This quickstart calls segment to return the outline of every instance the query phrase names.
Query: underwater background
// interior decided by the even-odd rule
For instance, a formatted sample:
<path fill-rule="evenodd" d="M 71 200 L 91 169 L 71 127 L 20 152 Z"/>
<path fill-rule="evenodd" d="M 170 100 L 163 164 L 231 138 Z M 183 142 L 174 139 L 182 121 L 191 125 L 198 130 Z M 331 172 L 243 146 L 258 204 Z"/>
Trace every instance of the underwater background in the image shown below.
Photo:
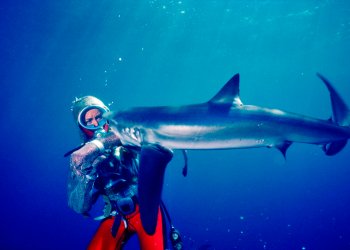
<path fill-rule="evenodd" d="M 1 190 L 0 249 L 85 249 L 99 223 L 74 212 L 67 207 L 66 184 L 69 167 L 68 159 L 62 155 L 81 143 L 69 106 L 76 96 L 94 95 L 100 98 L 114 110 L 137 106 L 179 105 L 206 102 L 237 72 L 241 77 L 240 91 L 242 103 L 285 110 L 327 120 L 332 114 L 328 91 L 315 73 L 320 72 L 332 82 L 350 106 L 350 2 L 346 0 L 245 1 L 205 0 L 171 0 L 136 1 L 132 0 L 68 1 L 13 0 L 0 2 L 0 39 L 1 123 L 0 186 Z M 163 197 L 175 225 L 181 232 L 186 249 L 262 249 L 281 250 L 350 249 L 350 145 L 333 157 L 325 156 L 320 147 L 315 145 L 293 144 L 288 151 L 286 161 L 276 149 L 205 150 L 189 151 L 189 171 L 186 179 L 181 173 L 184 162 L 181 153 L 177 151 L 166 172 Z M 125 249 L 139 249 L 136 236 L 129 243 Z"/>

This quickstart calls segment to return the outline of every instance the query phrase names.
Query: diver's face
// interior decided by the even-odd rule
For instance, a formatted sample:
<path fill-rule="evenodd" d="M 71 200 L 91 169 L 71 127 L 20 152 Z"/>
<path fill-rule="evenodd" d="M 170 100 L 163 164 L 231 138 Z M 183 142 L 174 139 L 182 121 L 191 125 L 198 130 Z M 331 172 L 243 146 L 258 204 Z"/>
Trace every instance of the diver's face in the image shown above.
<path fill-rule="evenodd" d="M 101 111 L 98 109 L 90 109 L 92 110 L 87 111 L 84 118 L 86 126 L 90 126 L 94 125 L 93 126 L 97 127 L 99 126 L 99 122 L 103 119 Z"/>

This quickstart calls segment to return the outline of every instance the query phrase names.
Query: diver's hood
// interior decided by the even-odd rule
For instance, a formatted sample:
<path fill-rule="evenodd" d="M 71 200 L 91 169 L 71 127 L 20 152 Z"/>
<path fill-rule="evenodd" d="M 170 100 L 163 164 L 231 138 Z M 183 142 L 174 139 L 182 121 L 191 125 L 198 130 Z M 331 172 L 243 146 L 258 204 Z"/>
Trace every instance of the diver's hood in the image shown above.
<path fill-rule="evenodd" d="M 78 118 L 81 112 L 88 107 L 91 106 L 99 107 L 107 111 L 109 111 L 109 109 L 102 101 L 97 98 L 93 96 L 83 96 L 85 97 L 77 98 L 76 98 L 75 102 L 74 100 L 71 109 L 72 111 L 74 120 L 78 123 Z"/>
<path fill-rule="evenodd" d="M 98 107 L 108 112 L 110 111 L 109 109 L 102 101 L 97 98 L 93 96 L 85 96 L 80 98 L 76 98 L 73 102 L 71 108 L 74 120 L 79 127 L 81 133 L 81 137 L 85 142 L 88 138 L 86 134 L 86 130 L 84 133 L 84 128 L 80 125 L 79 120 L 81 113 L 89 107 Z"/>

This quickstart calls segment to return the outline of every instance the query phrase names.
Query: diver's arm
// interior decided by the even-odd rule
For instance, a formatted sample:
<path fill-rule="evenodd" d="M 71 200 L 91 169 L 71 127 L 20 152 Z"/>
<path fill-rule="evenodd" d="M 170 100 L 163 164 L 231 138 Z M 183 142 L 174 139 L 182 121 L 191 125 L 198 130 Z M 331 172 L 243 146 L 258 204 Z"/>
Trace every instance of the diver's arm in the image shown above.
<path fill-rule="evenodd" d="M 87 143 L 86 145 L 72 154 L 70 160 L 70 173 L 68 181 L 68 206 L 78 213 L 85 213 L 89 211 L 93 203 L 92 195 L 92 191 L 94 180 L 96 177 L 96 168 L 93 168 L 92 164 L 99 155 L 99 149 L 92 144 Z"/>
<path fill-rule="evenodd" d="M 92 189 L 94 181 L 85 178 L 81 178 L 75 175 L 71 172 L 68 182 L 68 206 L 78 213 L 85 214 L 90 210 L 93 203 L 92 193 Z"/>
<path fill-rule="evenodd" d="M 81 148 L 73 153 L 72 154 L 70 160 L 70 173 L 68 181 L 68 204 L 75 212 L 84 214 L 88 212 L 96 199 L 93 194 L 93 185 L 97 175 L 97 171 L 99 166 L 106 158 L 103 154 L 108 150 L 119 143 L 118 138 L 113 134 L 109 134 L 104 138 L 99 138 L 87 143 Z"/>

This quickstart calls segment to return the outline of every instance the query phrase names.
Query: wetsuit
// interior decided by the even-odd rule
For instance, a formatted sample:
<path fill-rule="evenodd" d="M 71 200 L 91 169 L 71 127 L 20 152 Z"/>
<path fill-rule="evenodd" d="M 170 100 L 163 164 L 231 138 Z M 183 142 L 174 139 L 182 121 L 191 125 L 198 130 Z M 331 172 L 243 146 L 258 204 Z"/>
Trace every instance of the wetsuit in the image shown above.
<path fill-rule="evenodd" d="M 128 239 L 135 233 L 138 235 L 140 246 L 142 250 L 161 250 L 166 249 L 164 218 L 160 208 L 158 211 L 158 216 L 156 229 L 154 235 L 148 235 L 142 227 L 139 210 L 137 189 L 138 179 L 138 153 L 120 146 L 112 149 L 111 153 L 102 157 L 93 145 L 87 144 L 79 150 L 80 152 L 73 153 L 71 157 L 71 172 L 68 184 L 68 205 L 78 213 L 87 214 L 98 197 L 102 195 L 107 203 L 105 210 L 109 210 L 106 217 L 101 223 L 95 235 L 89 244 L 88 249 L 98 250 L 121 249 Z M 86 161 L 92 164 L 77 165 L 73 158 L 86 157 Z M 113 213 L 113 216 L 108 215 Z"/>

